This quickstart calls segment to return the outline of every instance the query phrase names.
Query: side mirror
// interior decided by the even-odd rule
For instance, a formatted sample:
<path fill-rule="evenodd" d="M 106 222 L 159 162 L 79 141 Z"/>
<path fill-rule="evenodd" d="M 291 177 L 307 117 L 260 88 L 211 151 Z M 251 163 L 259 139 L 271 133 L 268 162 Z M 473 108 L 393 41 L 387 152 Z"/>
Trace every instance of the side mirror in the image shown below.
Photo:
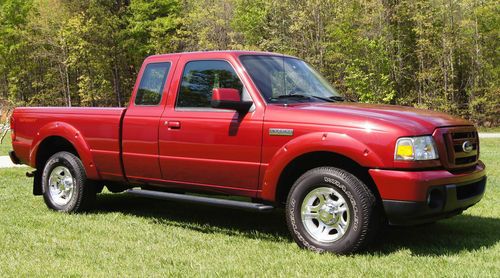
<path fill-rule="evenodd" d="M 250 101 L 242 101 L 241 99 L 239 90 L 231 88 L 214 88 L 212 92 L 211 106 L 214 108 L 227 109 L 235 110 L 239 112 L 247 112 L 254 103 Z"/>

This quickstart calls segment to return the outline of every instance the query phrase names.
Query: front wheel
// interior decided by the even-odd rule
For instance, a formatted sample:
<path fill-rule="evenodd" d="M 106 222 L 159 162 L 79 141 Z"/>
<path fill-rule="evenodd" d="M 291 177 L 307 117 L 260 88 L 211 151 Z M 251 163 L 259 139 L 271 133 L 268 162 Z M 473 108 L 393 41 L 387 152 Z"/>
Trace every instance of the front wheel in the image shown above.
<path fill-rule="evenodd" d="M 353 175 L 341 169 L 330 167 L 319 167 L 311 170 L 302 175 L 295 183 L 290 191 L 287 201 L 286 212 L 287 224 L 292 236 L 299 246 L 318 252 L 329 252 L 344 254 L 355 252 L 364 246 L 375 234 L 379 224 L 378 213 L 375 196 L 365 184 Z"/>
<path fill-rule="evenodd" d="M 43 195 L 46 205 L 53 210 L 65 212 L 79 212 L 87 210 L 91 208 L 96 198 L 96 187 L 86 179 L 86 174 L 81 160 L 73 154 L 68 152 L 58 152 L 49 158 L 43 169 L 42 179 Z"/>

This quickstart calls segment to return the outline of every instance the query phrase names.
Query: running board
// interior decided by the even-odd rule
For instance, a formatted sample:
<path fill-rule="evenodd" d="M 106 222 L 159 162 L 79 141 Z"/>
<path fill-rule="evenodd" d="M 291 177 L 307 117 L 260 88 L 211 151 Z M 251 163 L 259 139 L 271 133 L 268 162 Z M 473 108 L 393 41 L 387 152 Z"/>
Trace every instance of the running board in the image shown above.
<path fill-rule="evenodd" d="M 197 196 L 164 192 L 155 191 L 147 190 L 137 190 L 131 189 L 126 191 L 128 194 L 141 197 L 145 197 L 164 200 L 187 202 L 187 203 L 204 204 L 218 207 L 231 208 L 239 209 L 249 211 L 268 212 L 273 210 L 275 208 L 272 206 L 259 203 L 255 203 L 240 201 L 222 199 Z"/>

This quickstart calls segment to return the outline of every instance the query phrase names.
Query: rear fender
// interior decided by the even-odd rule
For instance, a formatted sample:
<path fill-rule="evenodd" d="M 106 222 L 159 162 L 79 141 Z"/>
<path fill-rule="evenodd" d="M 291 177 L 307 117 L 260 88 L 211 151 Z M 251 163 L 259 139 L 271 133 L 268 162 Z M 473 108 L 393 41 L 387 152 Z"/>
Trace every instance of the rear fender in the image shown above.
<path fill-rule="evenodd" d="M 354 161 L 364 167 L 374 168 L 382 166 L 382 161 L 379 156 L 364 144 L 346 134 L 327 132 L 316 132 L 300 136 L 290 141 L 278 150 L 270 162 L 264 175 L 261 194 L 262 199 L 270 201 L 275 201 L 276 196 L 276 191 L 281 173 L 290 162 L 304 154 L 315 152 L 329 152 L 342 155 Z"/>
<path fill-rule="evenodd" d="M 64 138 L 71 143 L 76 150 L 85 168 L 86 174 L 89 179 L 99 179 L 99 174 L 96 168 L 88 145 L 79 131 L 73 126 L 67 123 L 61 122 L 51 122 L 42 127 L 37 133 L 34 138 L 31 147 L 29 162 L 30 166 L 36 167 L 36 159 L 40 144 L 48 137 L 57 136 Z M 42 169 L 37 169 L 41 171 Z"/>

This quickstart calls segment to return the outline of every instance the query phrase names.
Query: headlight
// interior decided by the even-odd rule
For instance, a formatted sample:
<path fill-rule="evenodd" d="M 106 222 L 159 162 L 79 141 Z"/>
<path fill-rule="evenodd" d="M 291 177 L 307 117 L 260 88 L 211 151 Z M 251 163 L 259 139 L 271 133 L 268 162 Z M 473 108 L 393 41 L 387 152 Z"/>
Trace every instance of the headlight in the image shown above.
<path fill-rule="evenodd" d="M 432 136 L 421 136 L 419 137 L 407 137 L 399 138 L 396 143 L 395 153 L 394 158 L 396 160 L 403 160 L 407 161 L 416 160 L 431 160 L 439 158 L 437 151 L 436 145 Z"/>

